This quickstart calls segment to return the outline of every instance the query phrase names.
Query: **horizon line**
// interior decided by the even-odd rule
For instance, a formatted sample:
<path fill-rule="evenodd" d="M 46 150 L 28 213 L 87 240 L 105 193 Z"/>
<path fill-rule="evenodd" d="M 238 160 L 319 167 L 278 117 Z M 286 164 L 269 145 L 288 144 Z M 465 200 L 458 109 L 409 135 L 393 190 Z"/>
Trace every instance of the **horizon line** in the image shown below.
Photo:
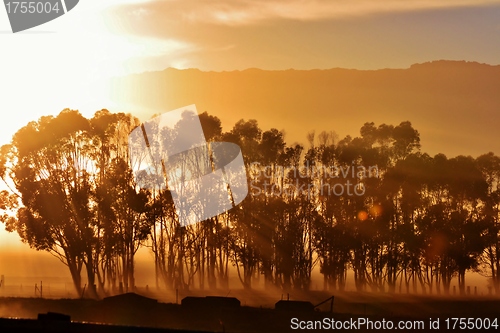
<path fill-rule="evenodd" d="M 342 67 L 319 68 L 299 69 L 294 68 L 280 69 L 266 69 L 255 67 L 248 67 L 244 69 L 220 70 L 206 70 L 195 67 L 181 68 L 170 66 L 163 69 L 153 70 L 149 70 L 121 75 L 112 77 L 115 78 L 124 77 L 132 75 L 163 72 L 168 70 L 187 71 L 197 71 L 205 73 L 225 73 L 240 72 L 253 71 L 276 72 L 282 72 L 295 71 L 299 72 L 316 71 L 344 70 L 355 71 L 371 72 L 389 70 L 407 70 L 412 69 L 417 66 L 433 65 L 445 63 L 451 64 L 461 64 L 469 66 L 474 65 L 493 67 L 500 67 L 500 64 L 493 64 L 471 60 L 438 59 L 439 60 L 431 60 L 423 62 L 417 62 L 412 64 L 407 67 L 389 67 L 373 69 L 365 69 Z"/>

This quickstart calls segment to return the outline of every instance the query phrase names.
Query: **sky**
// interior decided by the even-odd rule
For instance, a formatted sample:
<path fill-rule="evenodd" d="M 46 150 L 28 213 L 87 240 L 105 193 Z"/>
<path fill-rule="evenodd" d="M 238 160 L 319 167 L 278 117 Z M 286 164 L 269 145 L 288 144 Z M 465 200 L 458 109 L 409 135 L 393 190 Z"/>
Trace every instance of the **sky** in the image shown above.
<path fill-rule="evenodd" d="M 11 117 L 0 124 L 0 144 L 8 143 L 13 133 L 28 122 L 48 114 L 56 114 L 65 108 L 79 109 L 86 117 L 103 108 L 118 111 L 126 107 L 110 99 L 108 80 L 112 77 L 172 67 L 179 68 L 197 68 L 208 71 L 227 71 L 251 68 L 272 69 L 354 68 L 359 69 L 406 68 L 412 64 L 441 59 L 474 61 L 491 64 L 500 64 L 500 0 L 448 0 L 434 1 L 412 0 L 401 1 L 393 0 L 245 0 L 241 1 L 229 0 L 203 1 L 187 0 L 103 0 L 99 1 L 81 0 L 75 9 L 54 21 L 21 33 L 12 34 L 5 9 L 0 10 L 0 110 Z"/>
<path fill-rule="evenodd" d="M 130 4 L 111 9 L 105 13 L 113 31 L 143 37 L 151 37 L 177 46 L 175 52 L 145 59 L 130 59 L 129 64 L 134 68 L 149 69 L 172 66 L 184 68 L 192 67 L 204 70 L 240 70 L 253 67 L 264 69 L 293 69 L 333 68 L 337 67 L 361 69 L 405 68 L 415 63 L 441 59 L 454 60 L 468 60 L 495 64 L 499 64 L 500 1 L 483 0 L 405 1 L 327 0 L 305 1 L 301 0 L 201 1 L 188 0 L 184 1 L 154 1 L 138 4 Z"/>
<path fill-rule="evenodd" d="M 474 61 L 496 65 L 500 63 L 500 0 L 277 0 L 220 0 L 212 1 L 178 0 L 147 1 L 143 0 L 80 0 L 79 4 L 64 16 L 36 28 L 15 34 L 11 32 L 6 12 L 0 7 L 0 109 L 4 119 L 0 123 L 0 144 L 6 144 L 20 127 L 44 115 L 57 114 L 64 108 L 79 109 L 86 117 L 103 108 L 118 112 L 128 107 L 111 99 L 108 82 L 111 77 L 167 68 L 197 68 L 208 71 L 227 71 L 251 68 L 272 69 L 354 68 L 359 69 L 407 68 L 412 64 L 441 59 Z M 18 237 L 0 232 L 0 247 L 20 244 Z"/>

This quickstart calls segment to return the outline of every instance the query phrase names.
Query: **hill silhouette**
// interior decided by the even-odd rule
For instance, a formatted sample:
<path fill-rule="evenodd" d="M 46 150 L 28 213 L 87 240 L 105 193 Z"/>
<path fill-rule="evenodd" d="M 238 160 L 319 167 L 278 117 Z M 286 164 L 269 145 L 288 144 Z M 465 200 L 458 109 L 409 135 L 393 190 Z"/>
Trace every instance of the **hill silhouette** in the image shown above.
<path fill-rule="evenodd" d="M 356 137 L 360 128 L 365 122 L 386 123 L 397 123 L 408 120 L 420 131 L 423 150 L 432 154 L 445 151 L 451 156 L 460 154 L 476 156 L 489 151 L 498 152 L 500 109 L 500 96 L 497 92 L 500 82 L 500 67 L 472 62 L 443 60 L 413 65 L 407 69 L 360 70 L 338 68 L 325 70 L 295 70 L 273 71 L 254 69 L 225 72 L 206 72 L 195 69 L 180 70 L 171 68 L 162 71 L 137 74 L 115 79 L 113 83 L 114 98 L 129 106 L 130 111 L 146 119 L 155 113 L 164 112 L 187 105 L 196 104 L 200 112 L 206 111 L 221 118 L 223 124 L 230 126 L 240 119 L 257 119 L 262 128 L 286 129 L 287 141 L 306 143 L 306 134 L 315 128 L 316 132 L 334 130 L 342 137 L 348 134 Z"/>

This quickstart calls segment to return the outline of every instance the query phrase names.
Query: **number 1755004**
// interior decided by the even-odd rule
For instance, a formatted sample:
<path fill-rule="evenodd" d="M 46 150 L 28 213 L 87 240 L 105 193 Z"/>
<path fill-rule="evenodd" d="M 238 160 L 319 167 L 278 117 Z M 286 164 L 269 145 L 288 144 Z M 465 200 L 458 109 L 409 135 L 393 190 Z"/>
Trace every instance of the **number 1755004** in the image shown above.
<path fill-rule="evenodd" d="M 48 13 L 53 13 L 51 12 L 59 13 L 60 10 L 64 10 L 61 8 L 59 8 L 59 1 L 54 4 L 47 2 L 39 1 L 25 2 L 11 1 L 6 3 L 6 7 L 9 14 L 13 13 L 30 14 L 39 13 L 37 14 Z"/>

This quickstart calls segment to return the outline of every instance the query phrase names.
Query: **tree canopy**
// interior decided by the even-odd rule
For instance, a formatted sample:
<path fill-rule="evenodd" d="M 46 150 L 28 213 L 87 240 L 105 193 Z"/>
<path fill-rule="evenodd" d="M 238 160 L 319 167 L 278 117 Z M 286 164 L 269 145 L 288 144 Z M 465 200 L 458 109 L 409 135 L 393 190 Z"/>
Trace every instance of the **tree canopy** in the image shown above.
<path fill-rule="evenodd" d="M 353 271 L 356 290 L 448 293 L 453 279 L 457 278 L 460 293 L 465 293 L 465 276 L 467 271 L 477 271 L 490 278 L 492 288 L 500 294 L 499 203 L 500 158 L 491 152 L 475 158 L 468 156 L 447 157 L 444 153 L 433 156 L 421 152 L 419 132 L 407 120 L 395 126 L 368 122 L 361 127 L 359 136 L 339 139 L 334 131 L 308 134 L 308 146 L 299 144 L 287 145 L 284 132 L 274 129 L 262 130 L 256 120 L 241 120 L 225 133 L 220 119 L 205 112 L 199 116 L 207 141 L 231 141 L 241 147 L 247 170 L 249 194 L 241 204 L 224 213 L 194 225 L 181 227 L 169 190 L 143 190 L 136 184 L 129 158 L 128 134 L 140 124 L 132 115 L 101 110 L 88 120 L 77 111 L 66 109 L 57 116 L 42 117 L 18 130 L 10 143 L 0 149 L 0 174 L 12 191 L 0 191 L 0 206 L 5 212 L 2 218 L 7 230 L 17 232 L 23 241 L 35 249 L 52 253 L 68 267 L 79 295 L 85 288 L 92 298 L 135 288 L 134 255 L 141 246 L 149 246 L 153 254 L 157 287 L 176 289 L 229 287 L 229 274 L 236 274 L 244 288 L 252 288 L 260 276 L 266 285 L 285 289 L 310 289 L 313 270 L 318 269 L 324 280 L 323 288 L 343 290 L 346 286 L 348 272 Z"/>

